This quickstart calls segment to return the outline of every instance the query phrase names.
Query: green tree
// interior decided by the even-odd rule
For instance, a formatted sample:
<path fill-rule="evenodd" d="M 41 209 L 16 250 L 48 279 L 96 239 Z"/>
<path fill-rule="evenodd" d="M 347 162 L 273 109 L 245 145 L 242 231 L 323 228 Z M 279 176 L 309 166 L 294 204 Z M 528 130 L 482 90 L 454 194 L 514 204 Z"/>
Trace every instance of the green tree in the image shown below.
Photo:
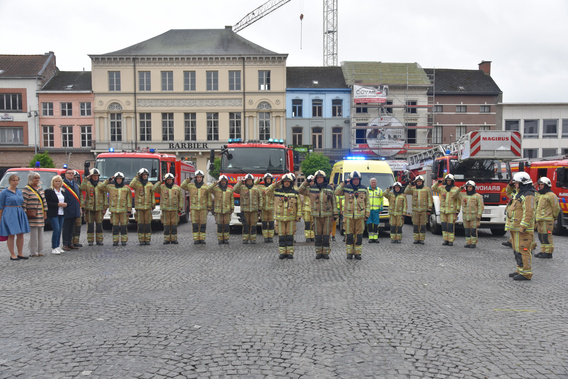
<path fill-rule="evenodd" d="M 41 168 L 55 168 L 55 165 L 52 158 L 51 158 L 47 152 L 43 152 L 45 153 L 39 153 L 35 155 L 32 159 L 29 164 L 29 167 L 36 167 L 36 162 L 40 161 Z"/>
<path fill-rule="evenodd" d="M 220 157 L 216 157 L 214 161 L 213 168 L 212 170 L 209 170 L 209 175 L 210 175 L 216 180 L 217 180 L 220 174 L 221 159 Z"/>
<path fill-rule="evenodd" d="M 320 153 L 310 153 L 306 158 L 301 164 L 301 170 L 305 177 L 312 175 L 318 170 L 323 170 L 326 174 L 329 179 L 330 173 L 331 175 L 332 166 L 328 157 Z"/>

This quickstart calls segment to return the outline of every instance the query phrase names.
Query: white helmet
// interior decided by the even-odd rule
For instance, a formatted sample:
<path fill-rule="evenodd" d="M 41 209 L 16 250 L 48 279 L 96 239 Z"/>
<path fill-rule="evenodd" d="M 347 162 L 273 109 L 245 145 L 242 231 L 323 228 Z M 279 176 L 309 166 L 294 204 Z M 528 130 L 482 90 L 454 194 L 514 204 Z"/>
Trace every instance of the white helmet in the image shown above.
<path fill-rule="evenodd" d="M 172 173 L 168 173 L 164 175 L 164 180 L 170 179 L 174 179 L 175 177 Z"/>
<path fill-rule="evenodd" d="M 393 187 L 398 186 L 402 188 L 402 184 L 401 183 L 397 181 L 397 183 L 396 181 L 393 185 Z"/>
<path fill-rule="evenodd" d="M 415 181 L 416 181 L 420 180 L 424 182 L 424 177 L 422 175 L 418 175 L 417 177 L 416 175 Z"/>
<path fill-rule="evenodd" d="M 98 169 L 94 168 L 92 168 L 89 172 L 90 175 L 100 175 L 100 171 Z"/>
<path fill-rule="evenodd" d="M 139 174 L 140 176 L 144 174 L 149 175 L 149 171 L 145 168 L 141 168 L 138 172 L 138 176 Z"/>
<path fill-rule="evenodd" d="M 273 175 L 269 173 L 267 173 L 263 176 L 263 180 L 267 179 L 265 178 L 269 178 L 273 179 Z"/>
<path fill-rule="evenodd" d="M 350 173 L 350 178 L 353 179 L 357 179 L 355 178 L 361 179 L 361 175 L 359 171 L 358 171 L 355 170 Z"/>
<path fill-rule="evenodd" d="M 541 177 L 538 181 L 537 183 L 539 184 L 543 184 L 549 187 L 551 187 L 551 182 L 549 178 L 545 177 Z"/>
<path fill-rule="evenodd" d="M 200 170 L 198 170 L 195 172 L 195 176 L 200 176 L 198 175 L 203 176 L 204 176 L 204 172 Z"/>
<path fill-rule="evenodd" d="M 223 180 L 227 180 L 228 182 L 228 177 L 225 175 L 220 175 L 218 179 L 219 182 Z"/>
<path fill-rule="evenodd" d="M 326 173 L 322 170 L 317 170 L 314 175 L 314 177 L 321 176 L 325 178 L 326 178 Z"/>
<path fill-rule="evenodd" d="M 517 172 L 513 177 L 513 181 L 516 182 L 518 182 L 522 184 L 532 184 L 532 181 L 528 173 L 524 172 Z"/>
<path fill-rule="evenodd" d="M 284 175 L 281 180 L 284 181 L 289 181 L 294 182 L 294 179 L 292 175 L 293 175 L 292 173 L 288 173 Z"/>
<path fill-rule="evenodd" d="M 114 175 L 115 178 L 122 178 L 124 179 L 125 177 L 123 173 L 121 172 L 116 172 Z"/>
<path fill-rule="evenodd" d="M 470 180 L 465 183 L 466 188 L 468 186 L 473 186 L 474 188 L 476 187 L 476 183 L 474 181 Z"/>
<path fill-rule="evenodd" d="M 450 180 L 454 181 L 454 175 L 450 174 L 447 174 L 444 178 L 444 180 L 450 179 Z"/>
<path fill-rule="evenodd" d="M 254 181 L 254 176 L 252 174 L 248 173 L 244 178 L 245 181 L 250 179 Z"/>

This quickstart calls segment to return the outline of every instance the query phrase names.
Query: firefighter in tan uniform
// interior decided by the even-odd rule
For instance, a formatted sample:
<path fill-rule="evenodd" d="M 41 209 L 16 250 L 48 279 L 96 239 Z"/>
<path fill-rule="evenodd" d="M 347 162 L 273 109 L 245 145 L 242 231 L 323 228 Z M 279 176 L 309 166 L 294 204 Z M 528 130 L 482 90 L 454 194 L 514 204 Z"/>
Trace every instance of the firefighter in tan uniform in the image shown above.
<path fill-rule="evenodd" d="M 400 244 L 402 239 L 402 231 L 404 223 L 404 216 L 407 211 L 407 200 L 402 188 L 402 184 L 399 182 L 395 182 L 392 187 L 386 190 L 382 195 L 389 201 L 389 213 L 390 233 L 391 243 L 396 243 Z"/>
<path fill-rule="evenodd" d="M 219 245 L 224 244 L 229 244 L 230 224 L 231 215 L 234 210 L 234 200 L 233 189 L 228 184 L 228 177 L 222 174 L 217 181 L 208 187 L 208 192 L 213 195 L 213 210 L 217 225 L 217 236 Z"/>
<path fill-rule="evenodd" d="M 512 180 L 511 181 L 507 186 L 505 190 L 509 201 L 507 205 L 505 210 L 505 214 L 507 214 L 510 206 L 517 192 L 517 191 Z M 507 242 L 502 242 L 502 245 L 508 247 L 512 247 L 512 237 L 511 235 Z M 509 231 L 510 229 L 510 222 L 509 218 L 506 217 L 505 224 L 505 231 Z"/>
<path fill-rule="evenodd" d="M 304 181 L 299 189 L 299 193 L 310 199 L 310 209 L 313 225 L 315 239 L 316 259 L 329 259 L 330 249 L 330 238 L 333 220 L 337 218 L 338 214 L 334 191 L 330 184 L 327 183 L 325 171 L 319 169 L 315 174 L 315 182 Z"/>
<path fill-rule="evenodd" d="M 240 204 L 242 215 L 242 236 L 243 244 L 256 244 L 256 226 L 258 221 L 259 211 L 262 206 L 262 198 L 258 187 L 254 185 L 254 176 L 250 173 L 245 176 L 245 179 L 237 183 L 233 189 L 234 193 L 240 194 Z"/>
<path fill-rule="evenodd" d="M 515 272 L 508 275 L 515 280 L 530 280 L 532 277 L 532 258 L 531 249 L 534 239 L 534 227 L 535 219 L 534 215 L 535 193 L 530 176 L 525 172 L 518 172 L 513 176 L 513 181 L 518 191 L 513 200 L 507 212 L 507 216 L 510 220 L 511 224 L 510 228 L 513 241 L 513 248 L 517 264 L 517 268 Z"/>
<path fill-rule="evenodd" d="M 361 185 L 361 175 L 357 170 L 350 173 L 350 182 L 347 184 L 341 182 L 334 193 L 339 196 L 344 195 L 343 216 L 345 227 L 347 259 L 353 259 L 354 255 L 356 260 L 361 260 L 363 232 L 364 232 L 365 219 L 369 217 L 370 213 L 369 198 L 367 189 Z"/>
<path fill-rule="evenodd" d="M 478 232 L 484 208 L 483 196 L 476 192 L 476 183 L 470 179 L 465 185 L 466 193 L 460 192 L 460 199 L 466 242 L 465 248 L 475 248 L 478 241 Z"/>
<path fill-rule="evenodd" d="M 314 220 L 312 216 L 312 211 L 311 200 L 309 194 L 300 192 L 303 195 L 302 206 L 302 213 L 304 221 L 304 225 L 306 242 L 315 242 L 314 225 Z M 314 183 L 314 179 L 313 175 L 309 175 L 307 178 L 308 185 L 312 186 Z M 301 191 L 303 185 L 298 189 Z"/>
<path fill-rule="evenodd" d="M 452 174 L 447 174 L 444 179 L 445 183 L 440 180 L 431 188 L 432 192 L 439 192 L 440 208 L 440 212 L 442 231 L 444 241 L 441 245 L 453 246 L 453 242 L 455 241 L 455 222 L 460 211 L 460 193 L 461 191 L 459 187 L 455 186 L 454 177 Z"/>
<path fill-rule="evenodd" d="M 207 216 L 208 212 L 212 211 L 212 202 L 211 195 L 208 190 L 208 186 L 204 183 L 204 172 L 200 170 L 197 170 L 194 178 L 187 178 L 180 186 L 181 189 L 189 192 L 189 202 L 190 206 L 193 235 L 193 240 L 195 245 L 202 244 L 206 244 L 205 240 L 206 234 Z"/>
<path fill-rule="evenodd" d="M 155 207 L 155 199 L 153 189 L 153 185 L 148 181 L 149 173 L 146 168 L 142 168 L 138 171 L 138 175 L 133 179 L 129 185 L 134 190 L 136 218 L 138 229 L 138 237 L 140 245 L 150 245 L 151 237 L 151 231 L 152 211 Z"/>
<path fill-rule="evenodd" d="M 132 210 L 132 193 L 130 187 L 125 186 L 124 180 L 125 176 L 122 172 L 116 172 L 114 176 L 106 180 L 102 183 L 102 187 L 107 194 L 109 199 L 109 209 L 111 213 L 111 219 L 113 239 L 113 246 L 118 246 L 120 241 L 123 247 L 127 244 L 128 238 L 127 226 L 130 214 Z"/>
<path fill-rule="evenodd" d="M 174 183 L 175 177 L 171 172 L 164 175 L 163 182 L 157 182 L 153 187 L 153 192 L 160 195 L 161 220 L 164 228 L 164 244 L 178 244 L 177 237 L 177 230 L 179 222 L 179 212 L 183 211 L 184 202 L 184 198 L 182 189 Z"/>
<path fill-rule="evenodd" d="M 414 244 L 424 244 L 426 229 L 427 218 L 429 217 L 432 211 L 433 201 L 431 189 L 424 186 L 424 179 L 422 175 L 418 175 L 413 182 L 410 183 L 406 188 L 404 194 L 412 196 L 412 220 L 414 231 Z"/>
<path fill-rule="evenodd" d="M 545 177 L 541 177 L 537 183 L 539 186 L 538 192 L 536 195 L 536 212 L 535 210 L 538 237 L 541 244 L 541 251 L 534 257 L 541 258 L 552 258 L 552 254 L 554 250 L 553 240 L 553 236 L 552 232 L 554 227 L 554 220 L 556 220 L 560 212 L 560 208 L 558 198 L 551 190 L 551 182 L 549 178 Z"/>
<path fill-rule="evenodd" d="M 78 189 L 85 192 L 84 205 L 87 227 L 87 239 L 89 246 L 93 246 L 95 239 L 95 232 L 96 234 L 96 245 L 101 246 L 103 245 L 103 231 L 102 227 L 103 217 L 108 207 L 108 199 L 103 186 L 98 183 L 100 173 L 98 169 L 93 168 Z"/>
<path fill-rule="evenodd" d="M 260 192 L 262 200 L 261 203 L 262 204 L 261 211 L 261 221 L 263 237 L 265 243 L 269 243 L 273 242 L 275 222 L 274 224 L 274 197 L 267 192 L 268 187 L 272 184 L 274 179 L 272 174 L 267 173 L 262 178 L 263 182 L 260 186 L 260 178 L 257 178 L 254 183 L 258 188 Z"/>

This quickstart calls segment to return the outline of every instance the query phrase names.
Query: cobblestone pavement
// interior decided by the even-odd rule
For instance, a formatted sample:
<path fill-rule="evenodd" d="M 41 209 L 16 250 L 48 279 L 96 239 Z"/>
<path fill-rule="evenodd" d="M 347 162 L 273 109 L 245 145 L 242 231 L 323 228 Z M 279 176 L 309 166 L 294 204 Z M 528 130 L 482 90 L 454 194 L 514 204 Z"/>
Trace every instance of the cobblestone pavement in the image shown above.
<path fill-rule="evenodd" d="M 127 247 L 112 248 L 110 232 L 105 232 L 105 247 L 87 247 L 71 252 L 11 263 L 4 243 L 0 263 L 0 378 L 56 378 L 79 377 L 101 378 L 270 377 L 305 378 L 500 378 L 568 378 L 568 282 L 566 256 L 568 236 L 555 237 L 557 250 L 552 260 L 534 259 L 534 279 L 529 282 L 515 282 L 507 275 L 515 269 L 512 251 L 500 245 L 505 238 L 482 234 L 477 250 L 464 249 L 464 235 L 458 236 L 454 248 L 441 246 L 442 238 L 428 233 L 425 246 L 413 245 L 410 225 L 404 227 L 403 245 L 390 244 L 386 234 L 381 235 L 380 244 L 364 244 L 362 261 L 347 261 L 341 235 L 333 243 L 331 260 L 315 260 L 314 248 L 305 242 L 300 223 L 295 260 L 277 260 L 277 244 L 242 245 L 239 234 L 231 235 L 230 246 L 217 245 L 214 224 L 209 219 L 207 245 L 194 248 L 189 225 L 180 226 L 180 245 L 163 245 L 161 232 L 154 232 L 151 246 L 138 246 L 134 229 Z M 50 230 L 44 235 L 48 247 Z"/>

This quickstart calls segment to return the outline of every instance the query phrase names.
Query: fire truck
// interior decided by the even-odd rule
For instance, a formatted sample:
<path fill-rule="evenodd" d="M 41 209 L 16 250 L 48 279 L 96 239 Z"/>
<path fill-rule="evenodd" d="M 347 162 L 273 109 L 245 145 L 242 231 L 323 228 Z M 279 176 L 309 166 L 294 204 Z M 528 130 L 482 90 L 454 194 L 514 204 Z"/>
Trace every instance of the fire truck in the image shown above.
<path fill-rule="evenodd" d="M 444 178 L 449 173 L 453 174 L 455 179 L 455 185 L 462 186 L 469 180 L 473 180 L 477 184 L 476 191 L 483 197 L 485 206 L 481 221 L 480 228 L 490 228 L 493 234 L 499 236 L 505 234 L 505 210 L 508 200 L 506 193 L 506 187 L 512 178 L 510 161 L 517 159 L 521 156 L 521 137 L 519 132 L 507 131 L 473 131 L 459 138 L 456 142 L 446 145 L 439 145 L 434 148 L 418 154 L 408 157 L 407 174 L 407 181 L 413 180 L 417 175 L 423 175 L 425 179 L 425 185 L 431 185 Z M 429 220 L 430 230 L 435 234 L 441 234 L 440 203 L 438 193 L 433 193 L 434 208 Z M 456 224 L 462 224 L 463 220 L 460 212 Z"/>
<path fill-rule="evenodd" d="M 175 184 L 180 185 L 187 177 L 193 177 L 195 172 L 195 167 L 191 164 L 181 160 L 174 155 L 157 153 L 152 149 L 129 152 L 116 152 L 112 149 L 107 153 L 102 153 L 97 156 L 93 166 L 100 171 L 100 176 L 99 181 L 101 182 L 111 177 L 117 172 L 122 172 L 125 176 L 124 182 L 128 185 L 141 168 L 146 168 L 149 172 L 149 182 L 154 184 L 158 181 L 161 181 L 166 173 L 171 173 L 175 175 Z M 183 211 L 180 214 L 180 222 L 187 222 L 189 214 L 189 193 L 185 191 Z M 160 222 L 160 208 L 159 204 L 160 200 L 159 194 L 155 194 L 156 207 L 152 212 L 152 217 L 153 221 Z M 110 226 L 110 212 L 107 211 L 104 217 L 103 225 L 107 230 Z M 90 161 L 85 161 L 85 172 L 88 172 L 90 165 Z M 133 207 L 133 213 L 130 217 L 130 221 L 135 221 L 135 211 Z"/>
<path fill-rule="evenodd" d="M 556 235 L 562 235 L 564 228 L 568 228 L 568 155 L 562 155 L 564 156 L 548 157 L 533 161 L 523 160 L 511 163 L 511 168 L 514 173 L 523 170 L 529 174 L 535 185 L 539 178 L 546 177 L 550 179 L 552 185 L 551 190 L 558 196 L 561 212 L 555 224 L 553 232 Z"/>
<path fill-rule="evenodd" d="M 229 185 L 234 187 L 238 181 L 243 180 L 246 174 L 250 173 L 256 178 L 264 176 L 264 174 L 269 173 L 273 175 L 275 181 L 280 179 L 286 173 L 297 171 L 299 168 L 299 154 L 295 151 L 285 146 L 283 140 L 271 139 L 264 143 L 260 141 L 250 140 L 245 142 L 241 139 L 229 139 L 228 144 L 223 146 L 221 150 L 221 158 L 220 175 L 227 175 Z M 240 202 L 240 195 L 234 193 L 234 200 L 235 208 L 230 221 L 231 226 L 242 225 L 241 221 Z M 215 158 L 215 151 L 211 149 L 210 156 L 210 162 L 214 162 Z"/>

